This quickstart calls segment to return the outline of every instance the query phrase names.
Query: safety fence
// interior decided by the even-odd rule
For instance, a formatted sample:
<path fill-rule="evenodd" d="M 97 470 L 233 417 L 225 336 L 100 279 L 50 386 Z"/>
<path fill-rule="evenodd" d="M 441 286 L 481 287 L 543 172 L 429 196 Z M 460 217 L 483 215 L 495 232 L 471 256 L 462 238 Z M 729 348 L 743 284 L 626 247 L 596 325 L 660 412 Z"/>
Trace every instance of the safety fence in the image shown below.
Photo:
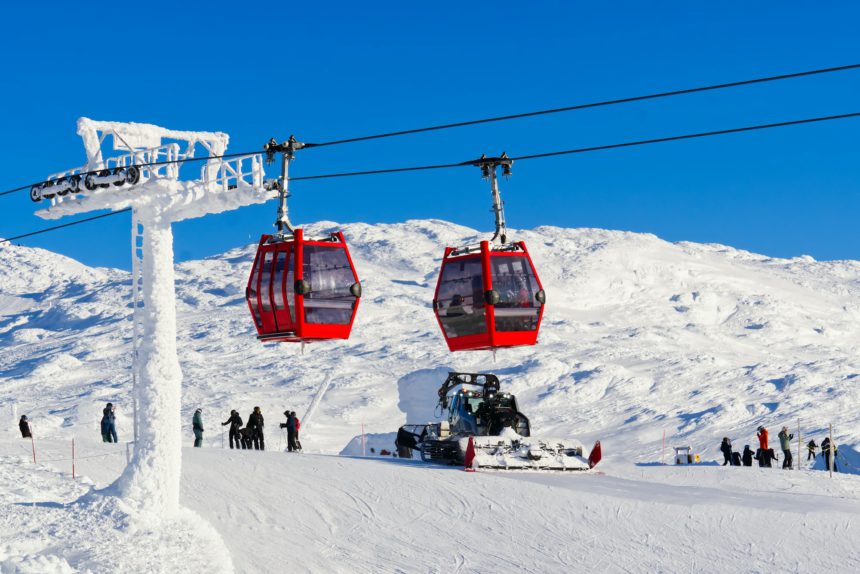
<path fill-rule="evenodd" d="M 71 472 L 72 479 L 76 479 L 77 463 L 80 461 L 97 459 L 116 456 L 125 456 L 126 460 L 126 464 L 130 463 L 134 442 L 125 442 L 125 449 L 120 451 L 95 454 L 83 456 L 79 456 L 75 439 L 71 439 L 69 445 L 70 456 L 65 456 L 49 458 L 41 458 L 38 454 L 39 450 L 35 438 L 31 432 L 30 441 L 30 453 L 34 464 L 62 463 L 64 462 L 69 463 Z"/>

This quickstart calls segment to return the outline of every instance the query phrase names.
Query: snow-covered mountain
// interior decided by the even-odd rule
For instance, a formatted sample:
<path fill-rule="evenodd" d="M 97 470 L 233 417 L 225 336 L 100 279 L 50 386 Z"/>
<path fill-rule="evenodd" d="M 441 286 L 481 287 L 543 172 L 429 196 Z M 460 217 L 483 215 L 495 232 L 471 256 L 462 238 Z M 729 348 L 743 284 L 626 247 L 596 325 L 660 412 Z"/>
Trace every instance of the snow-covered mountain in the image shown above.
<path fill-rule="evenodd" d="M 797 427 L 820 442 L 827 424 L 833 422 L 843 472 L 859 473 L 860 263 L 773 259 L 717 245 L 671 244 L 649 235 L 589 229 L 540 228 L 510 234 L 527 242 L 549 296 L 539 345 L 526 349 L 450 354 L 439 334 L 430 303 L 444 245 L 475 242 L 477 232 L 441 221 L 412 221 L 394 225 L 351 224 L 344 227 L 365 290 L 351 340 L 308 346 L 259 344 L 243 296 L 254 245 L 176 267 L 180 359 L 184 375 L 182 419 L 189 445 L 191 412 L 203 407 L 207 448 L 183 450 L 181 513 L 153 520 L 129 507 L 108 487 L 125 468 L 127 446 L 99 443 L 98 418 L 106 400 L 118 404 L 120 440 L 131 439 L 130 376 L 130 276 L 122 271 L 90 268 L 54 253 L 22 247 L 0 246 L 0 573 L 173 572 L 190 567 L 207 572 L 568 572 L 574 569 L 599 572 L 856 571 L 860 476 L 712 466 L 721 436 L 733 437 L 737 449 L 753 440 L 756 425 Z M 389 446 L 399 423 L 433 420 L 437 387 L 448 370 L 493 371 L 516 393 L 537 434 L 602 441 L 605 461 L 592 473 L 465 472 L 398 459 L 316 455 L 356 452 L 354 437 L 364 428 L 372 445 Z M 269 452 L 221 450 L 220 422 L 233 407 L 245 414 L 260 405 L 267 418 Z M 276 426 L 285 407 L 300 412 L 305 456 L 286 455 Z M 706 465 L 660 466 L 663 431 L 669 446 L 690 444 Z M 14 428 L 19 414 L 31 417 L 38 459 Z M 337 227 L 326 221 L 312 226 L 314 234 Z M 76 478 L 70 453 L 76 443 Z"/>
<path fill-rule="evenodd" d="M 718 245 L 669 243 L 651 235 L 592 229 L 540 228 L 509 233 L 528 244 L 549 298 L 538 346 L 498 352 L 448 353 L 432 313 L 431 302 L 443 246 L 472 242 L 481 237 L 476 231 L 438 220 L 385 225 L 348 224 L 343 227 L 365 291 L 350 341 L 309 345 L 262 345 L 256 340 L 243 295 L 255 245 L 177 266 L 180 359 L 183 370 L 183 421 L 190 421 L 192 410 L 202 406 L 211 430 L 206 440 L 220 445 L 219 423 L 233 407 L 245 414 L 259 404 L 267 418 L 271 442 L 285 407 L 302 416 L 305 450 L 338 453 L 364 428 L 367 433 L 392 433 L 402 422 L 425 422 L 434 418 L 435 391 L 446 370 L 494 372 L 516 393 L 536 433 L 603 441 L 605 455 L 633 461 L 658 461 L 663 430 L 672 444 L 691 443 L 696 451 L 715 458 L 721 436 L 752 443 L 756 425 L 797 427 L 818 438 L 831 421 L 839 444 L 855 448 L 860 442 L 860 262 L 816 262 L 810 258 L 774 259 Z M 0 413 L 27 413 L 43 437 L 97 432 L 97 419 L 106 400 L 119 405 L 119 431 L 127 437 L 131 430 L 130 387 L 130 275 L 118 270 L 92 268 L 39 248 L 4 246 L 0 256 Z M 332 222 L 308 226 L 315 233 L 339 228 Z"/>

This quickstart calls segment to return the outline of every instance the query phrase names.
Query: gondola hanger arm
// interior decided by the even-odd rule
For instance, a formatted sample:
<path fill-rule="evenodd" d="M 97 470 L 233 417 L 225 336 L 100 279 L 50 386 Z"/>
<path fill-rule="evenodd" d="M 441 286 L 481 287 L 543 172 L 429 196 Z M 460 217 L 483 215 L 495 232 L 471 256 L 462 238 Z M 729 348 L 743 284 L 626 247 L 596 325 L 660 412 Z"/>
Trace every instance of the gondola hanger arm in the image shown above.
<path fill-rule="evenodd" d="M 298 141 L 293 134 L 286 142 L 278 143 L 273 137 L 264 147 L 267 164 L 273 163 L 275 154 L 281 153 L 281 176 L 276 180 L 269 180 L 266 184 L 267 189 L 277 190 L 279 203 L 278 204 L 277 218 L 275 224 L 278 229 L 278 237 L 282 238 L 294 232 L 293 226 L 289 219 L 287 200 L 289 196 L 288 185 L 289 179 L 288 175 L 290 162 L 294 159 L 296 151 L 305 147 L 304 143 Z"/>
<path fill-rule="evenodd" d="M 485 154 L 476 160 L 467 163 L 474 165 L 480 168 L 482 173 L 482 177 L 490 181 L 492 200 L 492 208 L 495 218 L 495 231 L 491 241 L 494 244 L 505 245 L 507 241 L 506 226 L 504 211 L 504 204 L 501 198 L 498 182 L 497 169 L 500 165 L 502 168 L 502 174 L 506 179 L 512 175 L 513 159 L 509 158 L 504 151 L 501 156 L 495 157 L 487 157 Z"/>

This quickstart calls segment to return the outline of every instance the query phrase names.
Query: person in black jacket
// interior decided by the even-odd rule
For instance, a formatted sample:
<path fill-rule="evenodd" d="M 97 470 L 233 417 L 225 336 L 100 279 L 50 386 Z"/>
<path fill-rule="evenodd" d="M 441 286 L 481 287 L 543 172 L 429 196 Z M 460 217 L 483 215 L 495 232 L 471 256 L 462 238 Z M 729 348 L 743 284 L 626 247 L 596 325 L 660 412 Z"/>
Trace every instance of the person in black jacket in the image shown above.
<path fill-rule="evenodd" d="M 730 440 L 728 437 L 724 437 L 721 444 L 720 449 L 724 455 L 724 461 L 723 466 L 732 465 L 732 445 Z"/>
<path fill-rule="evenodd" d="M 248 450 L 252 448 L 252 429 L 246 426 L 247 427 L 239 429 L 239 433 L 241 438 L 241 448 Z"/>
<path fill-rule="evenodd" d="M 265 450 L 264 445 L 264 436 L 263 432 L 264 424 L 264 419 L 259 406 L 255 406 L 252 413 L 249 415 L 247 427 L 251 429 L 252 433 L 251 436 L 255 450 Z"/>
<path fill-rule="evenodd" d="M 29 424 L 28 419 L 26 415 L 22 415 L 19 421 L 19 428 L 23 438 L 32 438 L 31 430 Z"/>
<path fill-rule="evenodd" d="M 296 439 L 297 435 L 296 420 L 295 413 L 288 410 L 283 413 L 287 418 L 286 423 L 282 423 L 279 427 L 287 429 L 288 441 L 287 439 L 288 447 L 288 452 L 298 451 Z"/>
<path fill-rule="evenodd" d="M 243 424 L 243 422 L 239 414 L 236 410 L 231 410 L 230 416 L 226 422 L 220 423 L 224 426 L 230 424 L 229 433 L 229 439 L 230 449 L 234 449 L 234 440 L 235 442 L 235 448 L 238 449 L 242 448 L 241 442 L 240 429 Z"/>
<path fill-rule="evenodd" d="M 812 438 L 807 444 L 808 454 L 807 461 L 814 460 L 816 454 L 816 450 L 818 446 Z"/>
<path fill-rule="evenodd" d="M 745 447 L 742 456 L 743 466 L 750 467 L 752 466 L 754 455 L 752 450 L 751 450 L 749 445 L 745 445 Z"/>
<path fill-rule="evenodd" d="M 838 451 L 834 440 L 832 445 L 830 439 L 831 438 L 827 437 L 821 442 L 821 453 L 825 460 L 825 470 L 829 470 L 830 468 L 832 457 L 833 472 L 838 472 L 836 461 L 838 455 Z"/>

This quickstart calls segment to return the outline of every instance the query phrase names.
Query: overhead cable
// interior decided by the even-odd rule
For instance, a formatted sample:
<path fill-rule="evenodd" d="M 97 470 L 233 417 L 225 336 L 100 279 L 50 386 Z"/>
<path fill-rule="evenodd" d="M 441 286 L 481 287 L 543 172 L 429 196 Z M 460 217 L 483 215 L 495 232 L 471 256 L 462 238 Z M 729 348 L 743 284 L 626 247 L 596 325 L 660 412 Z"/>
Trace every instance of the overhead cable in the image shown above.
<path fill-rule="evenodd" d="M 762 130 L 860 117 L 860 112 L 850 113 L 764 124 L 688 134 L 602 145 L 515 156 L 509 158 L 515 161 L 524 161 L 535 159 L 639 146 L 723 135 L 756 131 Z M 294 181 L 349 177 L 454 168 L 475 165 L 478 160 L 471 160 L 463 162 L 403 167 L 347 172 L 342 172 L 294 177 L 288 179 Z M 39 234 L 60 229 L 130 211 L 130 208 L 91 217 L 0 240 L 0 244 Z"/>
<path fill-rule="evenodd" d="M 421 133 L 502 121 L 601 107 L 649 100 L 757 84 L 851 70 L 860 68 L 860 64 L 846 65 L 778 75 L 711 85 L 601 101 L 507 115 L 435 125 L 431 126 L 349 138 L 317 143 L 306 143 L 306 148 L 330 146 Z"/>
<path fill-rule="evenodd" d="M 860 68 L 860 64 L 845 65 L 724 83 L 601 101 L 527 112 L 430 126 L 316 143 L 307 143 L 303 146 L 307 149 L 401 136 L 448 129 L 538 116 L 657 99 L 778 81 L 851 70 Z M 260 152 L 249 152 L 176 160 L 171 160 L 133 165 L 133 167 L 151 167 L 179 163 L 236 157 Z M 29 189 L 47 182 L 42 181 L 0 192 L 2 196 Z M 78 175 L 97 174 L 98 170 L 83 173 Z"/>

